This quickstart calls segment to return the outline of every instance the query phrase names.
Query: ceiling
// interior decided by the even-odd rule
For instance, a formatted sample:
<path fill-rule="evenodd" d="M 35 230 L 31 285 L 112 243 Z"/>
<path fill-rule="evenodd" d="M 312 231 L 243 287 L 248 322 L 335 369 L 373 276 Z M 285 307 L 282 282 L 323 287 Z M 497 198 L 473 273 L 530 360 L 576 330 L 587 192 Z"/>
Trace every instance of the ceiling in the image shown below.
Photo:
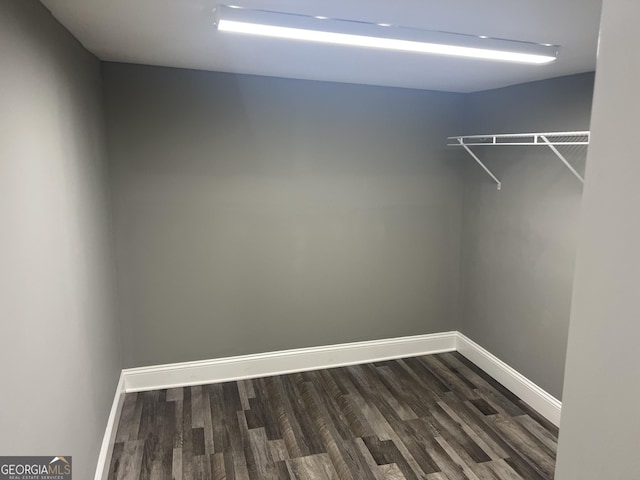
<path fill-rule="evenodd" d="M 596 53 L 601 0 L 260 0 L 55 0 L 41 0 L 59 21 L 88 49 L 102 60 L 304 79 L 413 88 L 455 92 L 469 92 L 501 87 L 514 84 L 595 70 Z M 403 26 L 558 45 L 562 47 L 558 61 L 548 65 L 524 65 L 377 50 L 255 37 L 219 32 L 213 26 L 213 8 L 220 3 L 230 3 L 244 7 L 377 23 L 389 23 Z"/>

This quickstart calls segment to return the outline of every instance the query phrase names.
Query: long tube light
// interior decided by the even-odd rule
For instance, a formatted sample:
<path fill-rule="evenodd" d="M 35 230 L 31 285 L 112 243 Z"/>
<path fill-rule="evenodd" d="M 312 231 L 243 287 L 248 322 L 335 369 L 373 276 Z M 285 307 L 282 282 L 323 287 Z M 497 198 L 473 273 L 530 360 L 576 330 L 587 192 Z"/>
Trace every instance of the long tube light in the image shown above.
<path fill-rule="evenodd" d="M 400 51 L 427 54 L 432 54 L 531 64 L 546 64 L 556 60 L 559 52 L 558 46 L 451 33 L 427 31 L 404 27 L 393 27 L 385 25 L 331 19 L 223 6 L 216 8 L 217 16 L 217 27 L 219 31 L 288 39 Z"/>

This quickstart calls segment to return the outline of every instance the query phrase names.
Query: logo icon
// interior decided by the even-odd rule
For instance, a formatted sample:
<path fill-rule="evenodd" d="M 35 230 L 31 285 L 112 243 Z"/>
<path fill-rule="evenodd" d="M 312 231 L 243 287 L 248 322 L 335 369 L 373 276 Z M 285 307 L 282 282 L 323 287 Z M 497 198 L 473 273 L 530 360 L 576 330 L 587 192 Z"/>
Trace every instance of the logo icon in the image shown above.
<path fill-rule="evenodd" d="M 0 480 L 72 480 L 72 456 L 67 456 L 42 457 L 40 456 L 28 456 L 8 457 L 0 457 Z"/>

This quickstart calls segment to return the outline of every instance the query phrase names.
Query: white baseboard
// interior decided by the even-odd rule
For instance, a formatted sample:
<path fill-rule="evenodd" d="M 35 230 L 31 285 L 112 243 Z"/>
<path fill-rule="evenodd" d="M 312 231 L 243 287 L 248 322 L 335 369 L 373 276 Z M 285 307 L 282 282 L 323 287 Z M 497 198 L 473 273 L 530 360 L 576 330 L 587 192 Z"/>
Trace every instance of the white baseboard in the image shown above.
<path fill-rule="evenodd" d="M 453 351 L 458 351 L 558 427 L 560 422 L 561 402 L 492 354 L 459 332 L 449 332 L 334 345 L 305 348 L 208 360 L 126 369 L 122 371 L 101 449 L 95 480 L 106 480 L 113 442 L 125 392 L 134 392 L 238 380 L 365 363 Z"/>
<path fill-rule="evenodd" d="M 132 392 L 238 380 L 350 365 L 452 351 L 456 349 L 457 332 L 440 333 L 306 348 L 191 362 L 127 369 L 123 371 L 126 392 Z"/>
<path fill-rule="evenodd" d="M 113 401 L 102 443 L 98 459 L 97 467 L 94 480 L 107 480 L 109 467 L 115 441 L 117 430 L 117 426 L 120 416 L 124 400 L 125 390 L 124 374 L 121 373 L 119 379 Z"/>
<path fill-rule="evenodd" d="M 271 352 L 208 360 L 126 369 L 122 372 L 125 393 L 238 380 L 365 363 L 452 351 L 458 351 L 557 426 L 560 422 L 561 402 L 491 353 L 458 331 L 378 340 Z"/>
<path fill-rule="evenodd" d="M 479 367 L 555 425 L 560 426 L 561 408 L 561 402 L 557 399 L 491 353 L 458 331 L 457 336 L 457 351 Z"/>

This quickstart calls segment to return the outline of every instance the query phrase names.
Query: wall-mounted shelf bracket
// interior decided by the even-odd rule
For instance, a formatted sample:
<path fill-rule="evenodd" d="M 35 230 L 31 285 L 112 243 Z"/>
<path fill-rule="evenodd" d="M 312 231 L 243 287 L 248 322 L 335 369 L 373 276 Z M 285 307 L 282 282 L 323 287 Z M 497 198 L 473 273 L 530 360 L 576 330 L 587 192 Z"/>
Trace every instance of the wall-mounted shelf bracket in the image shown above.
<path fill-rule="evenodd" d="M 540 138 L 567 167 L 580 181 L 584 185 L 584 179 L 574 168 L 558 150 L 555 145 L 548 139 L 546 135 L 540 135 Z M 589 135 L 587 131 L 587 137 Z"/>
<path fill-rule="evenodd" d="M 462 138 L 458 138 L 460 144 L 467 152 L 485 171 L 497 184 L 497 189 L 500 190 L 502 186 L 501 182 L 491 171 L 478 157 L 469 147 L 469 146 L 465 144 Z"/>
<path fill-rule="evenodd" d="M 589 145 L 590 137 L 590 131 L 576 131 L 572 132 L 531 133 L 517 134 L 498 134 L 463 136 L 448 137 L 448 146 L 462 147 L 484 170 L 496 183 L 499 191 L 501 188 L 501 182 L 478 157 L 470 148 L 472 146 L 547 146 L 562 162 L 571 172 L 574 176 L 584 183 L 584 179 L 567 160 L 563 154 L 558 150 L 557 146 L 585 146 Z"/>

